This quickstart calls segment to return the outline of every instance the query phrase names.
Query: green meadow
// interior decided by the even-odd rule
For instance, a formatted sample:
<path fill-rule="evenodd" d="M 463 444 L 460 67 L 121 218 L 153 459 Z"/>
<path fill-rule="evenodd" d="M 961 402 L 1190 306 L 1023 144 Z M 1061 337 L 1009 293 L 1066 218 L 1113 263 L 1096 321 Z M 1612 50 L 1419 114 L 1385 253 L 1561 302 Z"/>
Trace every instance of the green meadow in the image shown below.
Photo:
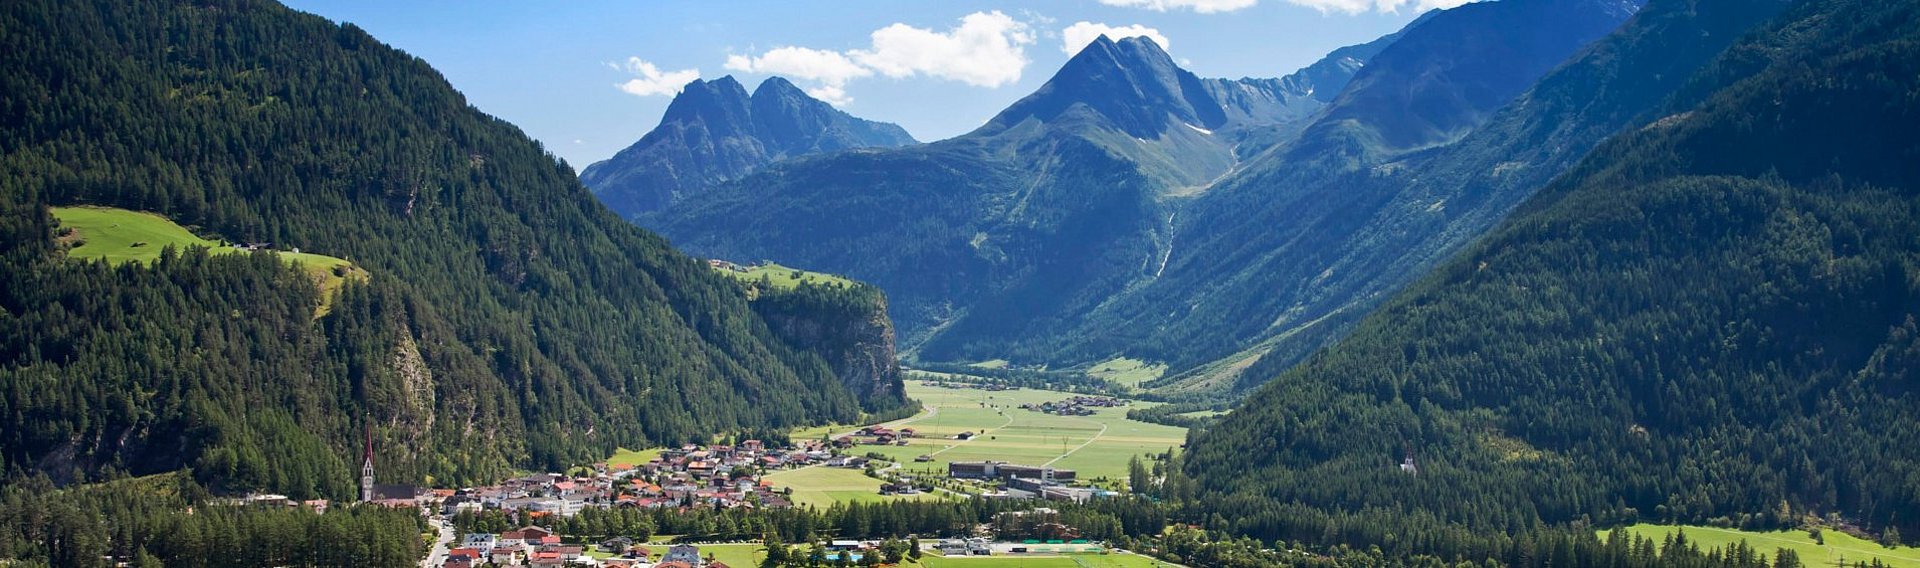
<path fill-rule="evenodd" d="M 1184 443 L 1186 429 L 1128 420 L 1125 415 L 1129 407 L 1096 409 L 1094 416 L 1056 416 L 1017 408 L 1021 404 L 1063 400 L 1074 394 L 1030 389 L 991 392 L 982 390 L 929 387 L 916 380 L 907 382 L 907 396 L 921 401 L 929 411 L 894 425 L 913 428 L 918 435 L 905 446 L 861 446 L 856 453 L 878 452 L 900 463 L 907 473 L 943 475 L 948 462 L 994 460 L 1030 465 L 1048 465 L 1075 470 L 1081 480 L 1101 478 L 1124 482 L 1128 460 L 1133 456 L 1160 453 Z M 966 442 L 952 438 L 965 431 L 980 435 Z M 933 462 L 915 462 L 916 456 L 931 455 Z M 1154 404 L 1135 401 L 1134 405 L 1150 406 Z"/>
<path fill-rule="evenodd" d="M 1920 568 L 1920 549 L 1903 548 L 1888 549 L 1876 542 L 1860 539 L 1836 530 L 1822 531 L 1824 545 L 1814 541 L 1808 532 L 1799 530 L 1759 532 L 1700 526 L 1684 526 L 1645 524 L 1638 524 L 1619 529 L 1660 542 L 1675 531 L 1683 531 L 1688 540 L 1698 545 L 1703 551 L 1724 547 L 1743 540 L 1752 548 L 1771 557 L 1781 548 L 1794 550 L 1805 566 L 1831 566 L 1842 559 L 1848 565 L 1877 559 L 1894 568 Z M 1600 531 L 1603 540 L 1610 531 Z"/>
<path fill-rule="evenodd" d="M 1144 361 L 1127 358 L 1116 358 L 1095 365 L 1086 371 L 1088 375 L 1122 385 L 1136 388 L 1143 383 L 1161 378 L 1168 367 L 1164 364 L 1148 364 Z"/>
<path fill-rule="evenodd" d="M 757 282 L 764 279 L 776 289 L 792 289 L 804 282 L 816 285 L 833 284 L 848 286 L 854 285 L 853 281 L 837 275 L 806 271 L 772 263 L 748 268 L 743 272 L 719 268 L 714 269 L 736 279 L 751 282 Z"/>
<path fill-rule="evenodd" d="M 812 466 L 766 474 L 763 479 L 778 488 L 789 488 L 793 490 L 790 497 L 796 506 L 809 506 L 824 509 L 835 503 L 870 502 L 893 500 L 933 499 L 938 497 L 932 494 L 897 496 L 884 496 L 879 494 L 880 480 L 866 476 L 862 471 L 855 469 Z"/>
<path fill-rule="evenodd" d="M 236 254 L 244 251 L 195 235 L 185 227 L 157 214 L 106 207 L 79 206 L 49 208 L 62 227 L 74 231 L 63 240 L 74 245 L 66 251 L 70 258 L 101 260 L 114 265 L 130 262 L 146 263 L 155 260 L 168 245 L 182 251 L 190 247 L 205 247 L 212 254 Z M 313 276 L 323 291 L 323 298 L 330 298 L 348 277 L 364 279 L 367 274 L 347 260 L 318 254 L 274 251 L 276 255 L 301 267 Z"/>

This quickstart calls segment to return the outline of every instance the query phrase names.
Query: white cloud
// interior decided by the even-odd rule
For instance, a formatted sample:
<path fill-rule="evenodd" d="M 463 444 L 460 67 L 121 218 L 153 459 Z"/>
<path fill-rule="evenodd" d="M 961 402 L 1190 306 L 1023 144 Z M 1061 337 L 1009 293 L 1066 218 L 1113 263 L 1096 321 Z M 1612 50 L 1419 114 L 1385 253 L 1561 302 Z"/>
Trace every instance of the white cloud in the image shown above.
<path fill-rule="evenodd" d="M 1205 14 L 1236 11 L 1255 5 L 1258 0 L 1099 0 L 1104 5 L 1142 8 L 1162 12 L 1183 9 Z"/>
<path fill-rule="evenodd" d="M 835 85 L 822 85 L 817 87 L 804 90 L 810 96 L 838 107 L 843 107 L 852 102 L 852 98 L 847 95 L 843 86 Z"/>
<path fill-rule="evenodd" d="M 1349 14 L 1356 14 L 1372 11 L 1387 13 L 1396 13 L 1406 8 L 1421 12 L 1437 8 L 1452 8 L 1475 0 L 1284 0 L 1289 3 L 1316 9 L 1324 13 L 1339 12 Z M 1140 8 L 1163 12 L 1183 9 L 1205 14 L 1230 12 L 1254 6 L 1259 0 L 1098 0 L 1105 5 Z"/>
<path fill-rule="evenodd" d="M 998 11 L 971 13 L 945 33 L 898 23 L 873 31 L 869 48 L 842 52 L 795 46 L 778 47 L 755 55 L 728 54 L 723 67 L 736 72 L 780 75 L 814 84 L 805 92 L 816 98 L 841 107 L 852 101 L 845 88 L 851 80 L 881 75 L 892 78 L 923 76 L 953 80 L 980 87 L 997 87 L 1018 81 L 1027 63 L 1025 47 L 1036 41 L 1029 25 Z"/>
<path fill-rule="evenodd" d="M 1416 12 L 1422 12 L 1432 9 L 1453 8 L 1476 0 L 1285 0 L 1291 3 L 1316 9 L 1324 13 L 1340 12 L 1347 14 L 1357 14 L 1373 11 L 1384 13 L 1396 13 L 1404 9 L 1410 9 Z"/>
<path fill-rule="evenodd" d="M 679 93 L 685 85 L 701 77 L 698 68 L 675 71 L 662 71 L 655 65 L 636 57 L 629 57 L 623 70 L 634 75 L 633 79 L 616 85 L 620 90 L 639 96 L 670 96 Z"/>
<path fill-rule="evenodd" d="M 777 74 L 792 78 L 816 81 L 829 85 L 842 86 L 850 79 L 872 76 L 872 71 L 857 64 L 840 52 L 799 47 L 780 47 L 768 51 L 757 57 L 730 55 L 725 64 L 726 69 L 747 73 Z"/>
<path fill-rule="evenodd" d="M 1102 23 L 1079 21 L 1061 31 L 1062 42 L 1061 50 L 1070 56 L 1075 54 L 1102 35 L 1116 41 L 1131 37 L 1147 37 L 1159 45 L 1163 50 L 1169 48 L 1170 42 L 1159 30 L 1140 25 L 1112 26 Z"/>
<path fill-rule="evenodd" d="M 963 17 L 959 25 L 944 33 L 897 23 L 871 33 L 872 46 L 867 50 L 852 50 L 847 54 L 858 63 L 888 77 L 901 78 L 923 75 L 952 80 L 979 87 L 997 87 L 1017 82 L 1028 62 L 1023 47 L 1034 42 L 1035 38 L 1027 25 L 999 11 L 973 13 Z"/>

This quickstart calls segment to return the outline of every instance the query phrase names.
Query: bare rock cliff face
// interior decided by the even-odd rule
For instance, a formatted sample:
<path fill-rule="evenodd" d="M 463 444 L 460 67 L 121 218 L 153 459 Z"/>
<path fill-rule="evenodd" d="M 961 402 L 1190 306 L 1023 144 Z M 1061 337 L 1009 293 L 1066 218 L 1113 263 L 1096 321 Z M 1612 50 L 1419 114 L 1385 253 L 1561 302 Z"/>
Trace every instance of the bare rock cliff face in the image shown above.
<path fill-rule="evenodd" d="M 823 357 L 848 390 L 860 397 L 862 407 L 871 412 L 891 409 L 906 403 L 896 354 L 894 326 L 887 314 L 887 298 L 875 287 L 859 285 L 854 287 L 806 286 L 789 290 L 760 290 L 752 305 L 780 338 L 793 347 L 813 352 Z"/>

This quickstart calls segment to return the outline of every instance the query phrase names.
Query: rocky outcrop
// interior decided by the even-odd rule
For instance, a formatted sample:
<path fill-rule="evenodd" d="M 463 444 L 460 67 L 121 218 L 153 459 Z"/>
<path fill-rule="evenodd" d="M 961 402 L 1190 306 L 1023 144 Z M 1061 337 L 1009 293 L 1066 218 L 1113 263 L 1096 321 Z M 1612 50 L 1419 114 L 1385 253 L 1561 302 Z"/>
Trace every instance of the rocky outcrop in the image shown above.
<path fill-rule="evenodd" d="M 802 285 L 794 288 L 764 287 L 750 283 L 758 288 L 752 305 L 781 340 L 796 348 L 818 354 L 825 360 L 849 391 L 859 396 L 863 408 L 870 412 L 895 408 L 906 402 L 896 352 L 894 327 L 888 315 L 885 295 L 878 288 L 867 285 Z"/>

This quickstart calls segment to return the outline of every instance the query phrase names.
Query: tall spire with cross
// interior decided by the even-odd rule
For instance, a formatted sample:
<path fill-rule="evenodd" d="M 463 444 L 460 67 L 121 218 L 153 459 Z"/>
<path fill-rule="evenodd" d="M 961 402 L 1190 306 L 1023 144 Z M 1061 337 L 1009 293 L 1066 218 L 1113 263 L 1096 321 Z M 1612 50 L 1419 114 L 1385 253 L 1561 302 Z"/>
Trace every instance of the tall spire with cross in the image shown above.
<path fill-rule="evenodd" d="M 366 426 L 365 437 L 365 446 L 363 464 L 360 481 L 360 502 L 368 502 L 373 500 L 374 484 L 372 432 L 371 422 Z"/>

